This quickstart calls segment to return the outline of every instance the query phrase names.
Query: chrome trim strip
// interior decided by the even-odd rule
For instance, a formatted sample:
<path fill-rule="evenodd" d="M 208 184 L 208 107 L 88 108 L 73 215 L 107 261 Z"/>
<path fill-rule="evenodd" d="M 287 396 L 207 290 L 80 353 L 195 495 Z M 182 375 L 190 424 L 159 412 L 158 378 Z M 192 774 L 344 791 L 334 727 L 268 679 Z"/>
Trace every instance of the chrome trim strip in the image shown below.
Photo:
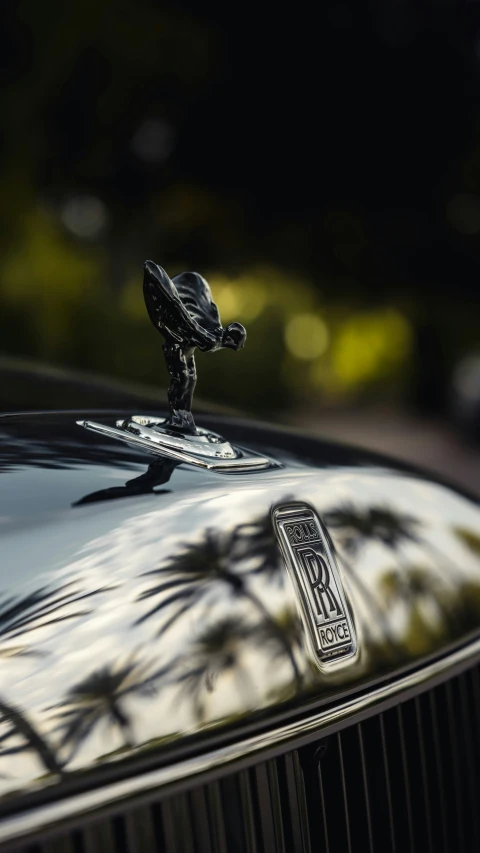
<path fill-rule="evenodd" d="M 43 832 L 50 834 L 60 831 L 63 825 L 84 817 L 93 818 L 100 817 L 104 808 L 117 812 L 123 802 L 127 808 L 130 800 L 142 797 L 154 797 L 160 788 L 209 772 L 222 765 L 226 765 L 258 754 L 260 760 L 264 760 L 266 751 L 274 751 L 284 744 L 287 752 L 289 742 L 310 735 L 312 739 L 320 735 L 324 736 L 332 730 L 354 722 L 359 718 L 371 716 L 396 697 L 407 699 L 410 695 L 427 690 L 454 674 L 468 668 L 476 658 L 480 658 L 480 637 L 468 645 L 394 682 L 379 687 L 367 694 L 349 699 L 333 709 L 321 711 L 305 719 L 281 726 L 272 731 L 253 736 L 235 744 L 219 748 L 209 753 L 181 761 L 172 766 L 160 768 L 132 778 L 112 783 L 49 805 L 42 806 L 0 820 L 0 845 L 19 840 L 24 841 Z"/>

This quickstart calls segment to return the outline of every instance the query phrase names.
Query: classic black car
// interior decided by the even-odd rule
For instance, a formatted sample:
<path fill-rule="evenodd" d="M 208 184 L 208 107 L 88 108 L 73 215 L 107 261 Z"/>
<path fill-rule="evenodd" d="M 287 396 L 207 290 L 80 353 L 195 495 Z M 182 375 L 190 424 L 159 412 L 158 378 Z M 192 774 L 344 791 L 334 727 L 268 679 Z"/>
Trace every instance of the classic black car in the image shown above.
<path fill-rule="evenodd" d="M 474 498 L 392 460 L 259 423 L 211 413 L 190 417 L 195 374 L 193 348 L 241 347 L 246 335 L 238 323 L 224 331 L 202 278 L 171 281 L 159 267 L 146 268 L 146 294 L 150 317 L 164 335 L 172 380 L 168 407 L 85 409 L 1 415 L 0 426 L 0 517 L 1 523 L 0 850 L 70 853 L 164 851 L 248 853 L 479 849 L 480 676 L 480 510 Z"/>

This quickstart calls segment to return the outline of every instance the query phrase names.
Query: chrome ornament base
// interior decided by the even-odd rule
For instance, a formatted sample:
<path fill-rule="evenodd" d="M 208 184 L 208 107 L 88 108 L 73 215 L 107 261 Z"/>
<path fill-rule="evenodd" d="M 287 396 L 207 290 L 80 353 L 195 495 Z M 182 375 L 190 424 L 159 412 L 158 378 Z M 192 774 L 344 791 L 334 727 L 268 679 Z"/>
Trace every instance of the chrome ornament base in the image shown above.
<path fill-rule="evenodd" d="M 165 427 L 166 420 L 142 415 L 136 415 L 124 420 L 118 420 L 115 427 L 87 420 L 77 421 L 78 425 L 109 438 L 116 439 L 154 455 L 170 458 L 199 467 L 220 472 L 235 471 L 251 471 L 267 468 L 274 464 L 269 458 L 234 446 L 217 434 L 198 427 L 195 435 L 187 435 Z"/>

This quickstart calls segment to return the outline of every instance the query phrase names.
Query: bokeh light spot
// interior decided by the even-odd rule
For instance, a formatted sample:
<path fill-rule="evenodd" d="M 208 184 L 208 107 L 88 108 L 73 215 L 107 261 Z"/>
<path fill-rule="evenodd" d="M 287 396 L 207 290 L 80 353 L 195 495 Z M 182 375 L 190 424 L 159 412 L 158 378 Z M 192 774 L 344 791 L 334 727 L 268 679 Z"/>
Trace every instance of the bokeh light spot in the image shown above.
<path fill-rule="evenodd" d="M 304 360 L 312 360 L 317 358 L 323 354 L 328 347 L 329 339 L 329 333 L 326 325 L 322 318 L 314 314 L 296 314 L 288 322 L 285 329 L 285 342 L 289 351 L 294 357 Z"/>
<path fill-rule="evenodd" d="M 98 197 L 90 195 L 76 195 L 68 199 L 63 206 L 61 213 L 61 219 L 64 226 L 73 234 L 77 237 L 84 239 L 92 239 L 98 237 L 105 228 L 108 220 L 108 213 L 105 205 Z"/>
<path fill-rule="evenodd" d="M 388 374 L 392 367 L 398 367 L 407 357 L 411 348 L 411 331 L 409 323 L 404 316 L 394 309 L 390 309 L 352 314 L 346 318 L 339 328 L 333 348 L 332 356 L 335 372 L 342 384 L 347 387 L 374 380 Z"/>
<path fill-rule="evenodd" d="M 232 280 L 214 273 L 208 279 L 211 285 L 214 299 L 219 309 L 222 322 L 227 323 L 236 320 L 241 316 L 243 322 L 250 322 L 254 320 L 262 313 L 267 301 L 265 289 L 260 280 L 253 276 L 246 274 Z"/>
<path fill-rule="evenodd" d="M 240 308 L 240 304 L 239 295 L 235 287 L 231 284 L 226 283 L 217 290 L 215 295 L 215 299 L 223 322 L 228 322 L 234 319 L 238 313 Z"/>

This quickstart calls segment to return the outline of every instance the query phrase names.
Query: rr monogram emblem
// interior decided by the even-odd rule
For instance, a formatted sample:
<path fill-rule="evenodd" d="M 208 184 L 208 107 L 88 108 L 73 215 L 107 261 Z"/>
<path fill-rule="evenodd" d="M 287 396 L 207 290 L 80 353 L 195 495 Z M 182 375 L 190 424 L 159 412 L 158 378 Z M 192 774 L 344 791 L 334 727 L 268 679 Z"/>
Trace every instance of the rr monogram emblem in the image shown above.
<path fill-rule="evenodd" d="M 304 618 L 313 637 L 319 665 L 354 655 L 356 651 L 356 638 L 353 622 L 347 607 L 343 588 L 327 534 L 318 517 L 310 507 L 302 504 L 277 508 L 273 514 L 274 525 L 288 568 L 297 588 Z"/>
<path fill-rule="evenodd" d="M 298 553 L 303 565 L 309 581 L 315 603 L 316 613 L 319 617 L 322 613 L 325 620 L 332 616 L 332 612 L 339 616 L 342 612 L 339 604 L 330 586 L 330 574 L 326 564 L 322 557 L 310 547 L 305 549 L 299 549 Z"/>

